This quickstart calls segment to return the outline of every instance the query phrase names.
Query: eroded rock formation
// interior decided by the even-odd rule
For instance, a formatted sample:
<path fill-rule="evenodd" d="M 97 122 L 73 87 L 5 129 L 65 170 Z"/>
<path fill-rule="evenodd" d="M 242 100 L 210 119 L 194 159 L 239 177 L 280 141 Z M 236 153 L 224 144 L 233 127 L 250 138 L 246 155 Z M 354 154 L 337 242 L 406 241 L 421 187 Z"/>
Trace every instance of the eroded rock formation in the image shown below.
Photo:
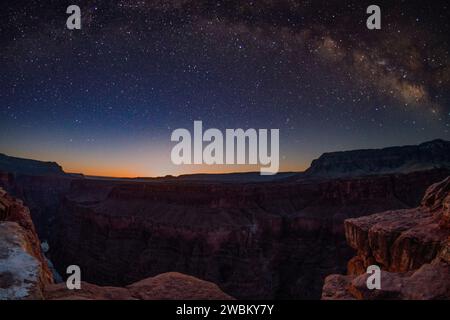
<path fill-rule="evenodd" d="M 349 219 L 345 221 L 346 238 L 350 246 L 357 250 L 357 255 L 348 262 L 348 275 L 331 275 L 326 278 L 322 295 L 322 299 L 450 299 L 450 226 L 448 217 L 450 212 L 450 177 L 431 186 L 427 191 L 419 208 L 384 212 L 355 219 Z M 366 283 L 367 277 L 366 268 L 370 265 L 378 265 L 381 269 L 381 290 L 368 290 Z"/>

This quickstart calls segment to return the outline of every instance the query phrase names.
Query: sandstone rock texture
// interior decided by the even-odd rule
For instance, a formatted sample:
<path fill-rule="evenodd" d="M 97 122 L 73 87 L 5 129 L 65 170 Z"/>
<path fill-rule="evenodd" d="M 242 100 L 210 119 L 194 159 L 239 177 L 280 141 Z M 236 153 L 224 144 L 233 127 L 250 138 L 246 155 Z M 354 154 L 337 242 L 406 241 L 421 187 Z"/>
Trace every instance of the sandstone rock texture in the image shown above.
<path fill-rule="evenodd" d="M 31 299 L 39 299 L 43 297 L 43 290 L 45 286 L 53 282 L 53 278 L 40 247 L 40 242 L 33 225 L 28 209 L 22 205 L 22 202 L 11 197 L 0 187 L 0 300 Z"/>
<path fill-rule="evenodd" d="M 322 294 L 322 299 L 450 299 L 450 226 L 448 220 L 450 209 L 450 176 L 444 180 L 429 187 L 419 207 L 412 209 L 390 211 L 345 221 L 345 233 L 349 245 L 357 251 L 357 255 L 348 262 L 348 275 L 331 275 L 326 278 Z M 367 289 L 366 281 L 368 276 L 365 269 L 370 265 L 378 265 L 381 269 L 381 290 L 371 290 Z"/>
<path fill-rule="evenodd" d="M 67 290 L 65 283 L 51 285 L 46 287 L 45 294 L 46 299 L 51 300 L 231 300 L 235 299 L 226 294 L 216 285 L 212 283 L 198 279 L 194 277 L 174 272 L 170 272 L 142 280 L 125 287 L 103 287 L 83 282 L 82 281 L 80 290 Z"/>

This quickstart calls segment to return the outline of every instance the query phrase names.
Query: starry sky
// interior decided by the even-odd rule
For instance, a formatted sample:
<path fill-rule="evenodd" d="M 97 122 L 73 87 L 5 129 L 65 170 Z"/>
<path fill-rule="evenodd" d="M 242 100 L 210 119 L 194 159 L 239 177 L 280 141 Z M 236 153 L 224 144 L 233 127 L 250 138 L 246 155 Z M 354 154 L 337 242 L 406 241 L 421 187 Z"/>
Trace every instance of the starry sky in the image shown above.
<path fill-rule="evenodd" d="M 303 1 L 285 0 L 233 1 L 154 0 L 82 1 L 11 1 L 2 7 L 0 15 L 0 152 L 10 155 L 59 162 L 67 172 L 114 176 L 154 176 L 200 172 L 227 172 L 260 170 L 251 166 L 223 165 L 176 166 L 171 163 L 170 152 L 175 143 L 170 141 L 171 132 L 178 127 L 192 129 L 194 120 L 202 120 L 204 128 L 280 128 L 280 162 L 282 171 L 303 170 L 323 152 L 419 143 L 436 138 L 450 139 L 450 14 L 448 1 Z M 72 3 L 81 7 L 82 30 L 66 29 L 66 9 Z M 369 4 L 379 4 L 382 14 L 382 30 L 368 30 L 366 9 Z"/>

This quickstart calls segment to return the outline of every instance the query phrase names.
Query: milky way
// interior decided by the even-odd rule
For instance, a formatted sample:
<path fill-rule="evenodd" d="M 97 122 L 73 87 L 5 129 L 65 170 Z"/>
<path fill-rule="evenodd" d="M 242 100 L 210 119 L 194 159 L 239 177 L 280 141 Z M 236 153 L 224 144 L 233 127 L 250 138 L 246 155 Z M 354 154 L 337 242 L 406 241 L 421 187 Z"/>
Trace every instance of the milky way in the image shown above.
<path fill-rule="evenodd" d="M 191 128 L 194 120 L 202 120 L 207 127 L 228 128 L 280 128 L 281 170 L 302 170 L 322 152 L 417 143 L 436 138 L 450 139 L 450 99 L 449 6 L 444 2 L 404 1 L 374 2 L 382 8 L 382 30 L 368 30 L 366 9 L 372 2 L 267 0 L 257 1 L 127 1 L 31 1 L 9 4 L 2 14 L 1 22 L 0 127 L 0 151 L 8 154 L 60 162 L 66 170 L 109 175 L 158 175 L 171 173 L 239 171 L 253 169 L 246 167 L 176 167 L 170 164 L 170 131 L 182 127 Z M 82 30 L 66 29 L 66 7 L 71 4 L 79 4 L 82 14 Z"/>

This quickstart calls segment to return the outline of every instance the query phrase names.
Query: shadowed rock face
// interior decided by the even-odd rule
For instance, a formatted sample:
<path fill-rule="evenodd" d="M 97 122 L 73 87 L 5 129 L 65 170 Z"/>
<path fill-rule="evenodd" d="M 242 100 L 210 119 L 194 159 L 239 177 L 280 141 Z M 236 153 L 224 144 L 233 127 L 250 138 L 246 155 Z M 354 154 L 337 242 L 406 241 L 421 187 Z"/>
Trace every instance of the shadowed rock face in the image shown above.
<path fill-rule="evenodd" d="M 23 206 L 21 202 L 11 197 L 4 191 L 0 187 L 0 300 L 27 299 L 39 299 L 43 297 L 43 288 L 54 281 L 45 259 L 41 251 L 39 238 L 36 233 L 27 208 Z"/>
<path fill-rule="evenodd" d="M 322 299 L 450 299 L 450 226 L 448 222 L 450 197 L 450 177 L 431 186 L 427 191 L 419 208 L 384 212 L 355 219 L 349 219 L 345 221 L 345 228 L 347 240 L 350 246 L 357 250 L 357 255 L 348 262 L 348 276 L 334 275 L 327 277 L 323 288 Z M 365 273 L 367 266 L 377 264 L 382 269 L 381 284 L 381 290 L 368 290 L 366 284 L 368 274 Z"/>
<path fill-rule="evenodd" d="M 15 173 L 19 173 L 29 175 L 48 175 L 61 176 L 66 174 L 59 165 L 55 162 L 46 162 L 34 160 L 13 157 L 5 155 L 0 153 L 0 170 L 4 172 Z"/>
<path fill-rule="evenodd" d="M 237 298 L 319 298 L 325 275 L 345 271 L 345 266 L 352 253 L 345 242 L 343 220 L 388 209 L 410 208 L 418 204 L 426 187 L 448 175 L 444 169 L 410 174 L 288 183 L 246 184 L 177 183 L 130 183 L 88 180 L 74 180 L 59 207 L 55 222 L 57 226 L 49 256 L 61 272 L 67 265 L 76 264 L 82 268 L 84 280 L 101 285 L 123 286 L 141 279 L 172 271 L 182 272 L 216 283 L 226 292 Z"/>
<path fill-rule="evenodd" d="M 15 197 L 22 200 L 30 210 L 35 227 L 38 234 L 43 241 L 50 239 L 57 227 L 54 224 L 58 208 L 65 194 L 69 191 L 71 182 L 73 179 L 67 176 L 33 176 L 0 172 L 0 187 L 2 187 Z"/>
<path fill-rule="evenodd" d="M 312 162 L 311 166 L 305 173 L 306 176 L 334 178 L 335 177 L 354 176 L 360 176 L 374 174 L 384 174 L 404 172 L 404 173 L 422 170 L 427 170 L 435 168 L 450 168 L 450 142 L 442 140 L 434 140 L 418 145 L 385 148 L 383 149 L 372 149 L 325 153 L 316 160 Z"/>

